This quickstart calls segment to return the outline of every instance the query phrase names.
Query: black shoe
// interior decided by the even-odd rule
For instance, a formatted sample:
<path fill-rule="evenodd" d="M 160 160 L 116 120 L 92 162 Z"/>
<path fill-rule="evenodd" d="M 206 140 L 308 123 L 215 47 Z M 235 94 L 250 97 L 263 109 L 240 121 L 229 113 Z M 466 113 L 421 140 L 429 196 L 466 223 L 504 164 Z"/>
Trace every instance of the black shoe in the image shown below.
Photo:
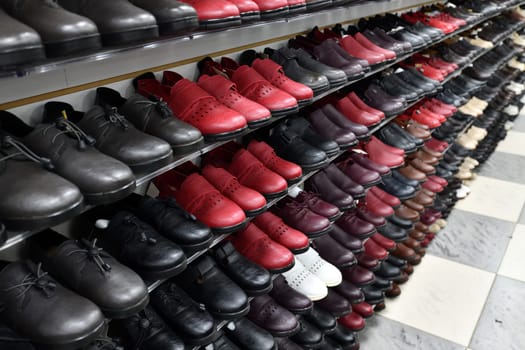
<path fill-rule="evenodd" d="M 413 228 L 414 224 L 411 220 L 404 219 L 396 215 L 393 215 L 389 217 L 388 216 L 387 220 L 394 224 L 394 225 L 398 227 L 406 230 L 410 230 Z"/>
<path fill-rule="evenodd" d="M 334 332 L 337 325 L 336 319 L 328 312 L 317 306 L 315 304 L 311 312 L 312 313 L 307 314 L 303 316 L 306 320 L 312 323 L 313 325 L 326 334 L 330 334 Z"/>
<path fill-rule="evenodd" d="M 276 338 L 275 339 L 275 340 L 279 350 L 303 350 L 303 348 L 295 343 L 289 338 L 285 338 L 280 337 Z"/>
<path fill-rule="evenodd" d="M 404 150 L 406 154 L 414 153 L 417 149 L 415 143 L 407 139 L 402 137 L 398 129 L 392 127 L 390 126 L 394 124 L 389 124 L 378 131 L 375 135 L 377 137 L 383 142 L 388 145 Z"/>
<path fill-rule="evenodd" d="M 105 318 L 101 311 L 95 304 L 63 287 L 43 270 L 41 264 L 37 265 L 30 261 L 19 261 L 8 265 L 0 271 L 0 304 L 2 312 L 2 320 L 7 326 L 39 347 L 54 349 L 61 348 L 75 349 L 82 348 L 98 338 L 103 332 L 105 325 Z"/>
<path fill-rule="evenodd" d="M 38 260 L 43 261 L 43 267 L 58 280 L 73 291 L 95 303 L 104 313 L 108 318 L 115 319 L 126 318 L 144 309 L 149 301 L 148 289 L 142 279 L 133 271 L 120 263 L 101 248 L 96 246 L 96 241 L 90 241 L 83 239 L 78 241 L 70 240 L 48 229 L 31 242 L 33 252 L 38 256 Z"/>
<path fill-rule="evenodd" d="M 414 188 L 417 188 L 419 185 L 419 181 L 417 180 L 411 179 L 406 177 L 396 170 L 395 170 L 393 171 L 392 172 L 392 177 L 404 184 L 410 186 Z"/>
<path fill-rule="evenodd" d="M 384 261 L 380 264 L 380 268 L 374 273 L 377 275 L 385 279 L 390 281 L 394 279 L 400 275 L 402 270 L 398 267 L 386 261 Z"/>
<path fill-rule="evenodd" d="M 403 259 L 396 257 L 392 255 L 388 255 L 390 256 L 385 260 L 390 264 L 393 265 L 401 269 L 403 269 L 407 267 L 407 261 Z"/>
<path fill-rule="evenodd" d="M 368 304 L 372 305 L 376 305 L 380 303 L 384 302 L 384 292 L 381 290 L 369 285 L 362 288 L 362 290 L 365 296 L 365 300 Z"/>
<path fill-rule="evenodd" d="M 185 269 L 187 264 L 185 255 L 181 248 L 161 235 L 150 226 L 129 212 L 121 211 L 112 218 L 107 228 L 101 234 L 100 242 L 101 246 L 123 263 L 147 279 L 163 279 L 172 277 L 178 274 Z"/>
<path fill-rule="evenodd" d="M 210 228 L 196 219 L 195 217 L 184 210 L 176 203 L 174 199 L 157 199 L 149 197 L 143 197 L 137 196 L 139 200 L 136 210 L 137 216 L 154 227 L 160 234 L 178 245 L 185 250 L 191 252 L 206 249 L 211 244 L 213 237 Z"/>
<path fill-rule="evenodd" d="M 409 199 L 414 197 L 416 193 L 416 189 L 412 186 L 406 184 L 400 181 L 393 176 L 389 177 L 383 178 L 383 183 L 377 186 L 383 190 L 397 197 L 401 200 Z"/>
<path fill-rule="evenodd" d="M 4 224 L 0 222 L 0 247 L 5 244 L 8 238 L 8 236 L 6 228 Z"/>
<path fill-rule="evenodd" d="M 379 233 L 380 233 L 387 238 L 392 240 L 396 242 L 401 242 L 405 240 L 408 236 L 408 232 L 404 229 L 392 223 L 391 221 L 387 220 L 386 226 L 378 228 Z"/>
<path fill-rule="evenodd" d="M 226 242 L 215 248 L 211 254 L 224 272 L 249 295 L 252 296 L 266 294 L 272 290 L 272 279 L 270 274 L 267 270 L 256 264 L 248 260 L 238 252 L 230 242 Z"/>
<path fill-rule="evenodd" d="M 222 272 L 212 258 L 208 256 L 203 256 L 196 261 L 191 265 L 180 275 L 176 279 L 178 285 L 195 300 L 205 305 L 206 309 L 217 318 L 224 319 L 230 319 L 245 316 L 249 311 L 248 297 L 244 291 L 228 277 Z"/>
<path fill-rule="evenodd" d="M 339 294 L 330 287 L 328 290 L 328 295 L 324 298 L 318 301 L 316 301 L 315 305 L 323 310 L 328 312 L 337 318 L 344 316 L 352 312 L 351 306 L 349 301 L 344 297 Z"/>
<path fill-rule="evenodd" d="M 283 124 L 282 124 L 275 128 L 272 135 L 268 140 L 268 142 L 276 152 L 278 156 L 295 163 L 301 166 L 306 171 L 322 168 L 328 164 L 327 154 L 322 150 L 305 142 L 301 136 L 287 127 Z M 331 141 L 338 148 L 337 143 Z"/>
<path fill-rule="evenodd" d="M 286 125 L 287 128 L 301 137 L 303 141 L 312 146 L 326 153 L 327 156 L 331 156 L 335 154 L 340 151 L 339 145 L 335 141 L 328 138 L 324 137 L 318 133 L 310 123 L 304 118 L 290 118 L 282 125 Z M 278 130 L 279 126 L 275 129 Z"/>
<path fill-rule="evenodd" d="M 208 344 L 217 336 L 216 331 L 216 327 L 214 318 L 172 281 L 168 281 L 155 289 L 151 294 L 151 304 L 155 309 L 164 319 L 171 329 L 175 329 L 185 343 L 196 346 Z"/>
<path fill-rule="evenodd" d="M 240 348 L 235 344 L 225 335 L 224 335 L 221 330 L 221 336 L 211 344 L 213 344 L 213 349 L 216 350 L 241 350 L 241 348 Z"/>
<path fill-rule="evenodd" d="M 0 348 L 8 350 L 35 350 L 34 346 L 31 343 L 27 338 L 22 337 L 11 329 L 6 326 L 2 323 L 0 323 Z M 90 348 L 86 349 L 90 350 Z"/>
<path fill-rule="evenodd" d="M 338 343 L 342 345 L 343 350 L 352 350 L 356 349 L 359 343 L 358 338 L 356 333 L 341 325 L 338 325 L 334 333 L 328 337 L 334 340 Z"/>
<path fill-rule="evenodd" d="M 133 349 L 142 350 L 184 350 L 185 346 L 183 342 L 164 322 L 151 307 L 149 307 L 139 313 L 123 321 L 124 326 Z"/>
<path fill-rule="evenodd" d="M 230 339 L 242 349 L 259 350 L 272 350 L 276 349 L 275 341 L 272 335 L 249 320 L 243 317 L 243 318 L 236 320 L 230 322 L 227 327 L 223 328 L 229 339 Z"/>
<path fill-rule="evenodd" d="M 299 319 L 300 327 L 300 331 L 289 339 L 293 340 L 297 344 L 305 348 L 313 348 L 318 347 L 321 343 L 323 339 L 323 332 L 314 325 L 304 319 Z"/>

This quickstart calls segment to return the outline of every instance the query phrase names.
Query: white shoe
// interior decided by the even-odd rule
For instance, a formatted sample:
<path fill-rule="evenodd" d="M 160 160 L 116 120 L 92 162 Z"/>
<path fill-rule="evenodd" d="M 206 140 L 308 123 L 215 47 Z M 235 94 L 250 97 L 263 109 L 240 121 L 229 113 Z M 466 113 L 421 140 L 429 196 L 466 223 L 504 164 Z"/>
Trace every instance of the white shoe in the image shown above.
<path fill-rule="evenodd" d="M 518 106 L 514 105 L 509 105 L 502 111 L 506 114 L 510 116 L 516 116 L 519 114 L 519 110 Z"/>
<path fill-rule="evenodd" d="M 447 226 L 447 221 L 444 219 L 441 218 L 437 220 L 436 221 L 435 223 L 439 225 L 442 229 L 443 228 Z"/>
<path fill-rule="evenodd" d="M 473 150 L 477 148 L 478 144 L 478 142 L 474 139 L 472 138 L 468 135 L 465 134 L 461 136 L 455 141 L 463 147 L 469 150 Z"/>
<path fill-rule="evenodd" d="M 463 169 L 462 169 L 459 171 L 454 176 L 457 178 L 461 180 L 467 180 L 473 178 L 473 174 L 471 171 Z"/>
<path fill-rule="evenodd" d="M 333 265 L 329 263 L 320 257 L 318 253 L 313 248 L 309 248 L 306 252 L 299 254 L 295 255 L 296 260 L 300 260 L 303 264 L 305 268 L 320 279 L 325 283 L 327 287 L 334 287 L 338 285 L 342 282 L 342 273 Z"/>
<path fill-rule="evenodd" d="M 464 185 L 463 185 L 457 190 L 456 191 L 456 195 L 458 199 L 462 199 L 466 197 L 470 192 L 471 191 L 470 188 Z"/>
<path fill-rule="evenodd" d="M 429 231 L 433 233 L 438 233 L 442 228 L 437 224 L 435 223 L 429 226 Z"/>
<path fill-rule="evenodd" d="M 525 64 L 520 62 L 515 58 L 512 58 L 507 64 L 509 67 L 517 69 L 522 72 L 524 72 L 525 70 Z"/>
<path fill-rule="evenodd" d="M 474 126 L 470 126 L 472 127 L 466 132 L 466 135 L 470 138 L 475 139 L 473 140 L 479 141 L 483 140 L 487 135 L 488 134 L 487 130 L 484 129 L 479 127 Z"/>
<path fill-rule="evenodd" d="M 506 131 L 511 131 L 509 130 L 513 129 L 514 125 L 514 122 L 508 121 L 506 122 L 504 127 Z"/>
<path fill-rule="evenodd" d="M 464 163 L 469 163 L 474 165 L 475 167 L 479 165 L 479 162 L 475 159 L 470 157 L 466 157 L 464 160 Z"/>
<path fill-rule="evenodd" d="M 328 294 L 328 290 L 326 284 L 316 276 L 306 269 L 299 259 L 295 259 L 295 264 L 293 268 L 283 273 L 282 274 L 289 286 L 299 292 L 305 295 L 313 301 L 317 301 L 325 298 Z"/>

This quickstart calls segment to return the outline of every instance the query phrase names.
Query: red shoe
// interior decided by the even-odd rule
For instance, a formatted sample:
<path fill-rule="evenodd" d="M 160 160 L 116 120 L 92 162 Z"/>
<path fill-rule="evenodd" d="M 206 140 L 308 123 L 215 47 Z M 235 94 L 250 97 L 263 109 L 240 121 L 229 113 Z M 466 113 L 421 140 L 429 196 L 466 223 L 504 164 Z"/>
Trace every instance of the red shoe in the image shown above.
<path fill-rule="evenodd" d="M 230 164 L 228 167 L 228 171 L 237 177 L 240 183 L 246 186 L 254 189 L 261 193 L 268 198 L 274 198 L 283 195 L 287 192 L 287 183 L 285 179 L 276 173 L 267 168 L 252 154 L 248 150 L 241 149 L 234 155 Z"/>
<path fill-rule="evenodd" d="M 299 254 L 305 252 L 309 247 L 309 240 L 307 236 L 300 231 L 296 230 L 285 224 L 281 218 L 270 212 L 266 212 L 254 218 L 254 223 L 274 241 L 282 245 L 287 248 L 295 254 Z"/>
<path fill-rule="evenodd" d="M 437 193 L 442 192 L 444 189 L 445 188 L 436 182 L 430 180 L 425 182 L 422 185 L 422 187 L 432 192 Z"/>
<path fill-rule="evenodd" d="M 263 106 L 245 97 L 238 92 L 235 84 L 221 75 L 207 76 L 209 75 L 202 75 L 198 81 L 198 85 L 216 98 L 219 102 L 243 115 L 246 119 L 249 127 L 261 127 L 271 123 L 271 114 L 269 110 Z"/>
<path fill-rule="evenodd" d="M 195 8 L 201 25 L 207 28 L 212 28 L 221 27 L 227 25 L 235 25 L 241 23 L 241 19 L 239 9 L 229 1 L 223 0 L 181 0 L 181 1 L 190 5 Z"/>
<path fill-rule="evenodd" d="M 453 105 L 448 104 L 436 98 L 433 98 L 429 101 L 436 105 L 440 106 L 441 108 L 445 108 L 450 110 L 450 111 L 454 113 L 457 112 L 457 107 L 456 107 Z"/>
<path fill-rule="evenodd" d="M 280 175 L 287 180 L 288 184 L 292 184 L 300 180 L 302 176 L 302 168 L 296 164 L 285 160 L 277 156 L 273 148 L 266 143 L 253 140 L 247 145 L 247 150 L 251 153 L 269 169 Z"/>
<path fill-rule="evenodd" d="M 435 182 L 444 187 L 446 187 L 448 185 L 448 181 L 445 179 L 441 177 L 434 175 L 432 175 L 428 177 L 428 179 Z"/>
<path fill-rule="evenodd" d="M 336 102 L 336 108 L 346 117 L 353 122 L 367 126 L 372 126 L 377 124 L 382 120 L 377 114 L 373 114 L 368 112 L 364 110 L 359 109 L 348 97 L 344 97 Z"/>
<path fill-rule="evenodd" d="M 286 1 L 288 2 L 289 13 L 291 14 L 295 13 L 304 12 L 306 9 L 306 0 L 290 0 Z"/>
<path fill-rule="evenodd" d="M 295 98 L 300 106 L 310 103 L 313 98 L 313 91 L 310 87 L 292 80 L 285 75 L 282 66 L 270 59 L 261 59 L 257 58 L 252 63 L 252 67 L 268 81 L 281 90 L 286 92 Z"/>
<path fill-rule="evenodd" d="M 365 202 L 366 208 L 376 215 L 384 217 L 388 217 L 394 214 L 394 209 L 386 203 L 377 197 L 372 191 L 368 191 L 365 198 Z"/>
<path fill-rule="evenodd" d="M 385 62 L 387 58 L 381 53 L 372 51 L 368 49 L 359 43 L 355 38 L 349 35 L 339 41 L 340 46 L 348 53 L 353 56 L 367 61 L 370 65 L 374 65 L 379 64 Z"/>
<path fill-rule="evenodd" d="M 171 88 L 167 86 L 160 83 L 152 72 L 148 72 L 139 76 L 134 79 L 133 83 L 137 92 L 142 95 L 146 97 L 152 96 L 159 100 L 168 101 L 169 99 Z"/>
<path fill-rule="evenodd" d="M 232 81 L 235 82 L 241 94 L 249 99 L 262 105 L 269 109 L 273 116 L 278 116 L 293 113 L 298 110 L 298 104 L 296 99 L 286 92 L 275 87 L 269 82 L 252 67 L 244 65 L 239 67 L 236 62 L 223 56 L 221 60 L 221 65 L 225 67 L 229 70 Z"/>
<path fill-rule="evenodd" d="M 393 147 L 388 146 L 382 142 L 374 136 L 372 136 L 370 141 L 364 146 L 365 150 L 368 154 L 369 158 L 373 161 L 377 163 L 385 165 L 391 168 L 396 168 L 404 165 L 404 156 L 397 154 L 391 152 L 390 149 Z"/>
<path fill-rule="evenodd" d="M 236 178 L 223 168 L 218 168 L 211 165 L 207 165 L 201 171 L 202 175 L 216 188 L 224 195 L 233 201 L 242 208 L 249 217 L 258 215 L 266 210 L 266 199 L 258 192 L 240 184 L 237 178 Z"/>
<path fill-rule="evenodd" d="M 279 16 L 288 13 L 288 0 L 254 0 L 258 5 L 261 12 L 261 18 L 271 18 Z"/>
<path fill-rule="evenodd" d="M 396 242 L 384 236 L 378 232 L 370 238 L 375 242 L 375 243 L 383 248 L 388 251 L 392 251 L 396 246 Z"/>
<path fill-rule="evenodd" d="M 435 103 L 430 100 L 427 100 L 422 106 L 427 109 L 434 113 L 448 117 L 452 116 L 454 113 L 453 111 Z"/>
<path fill-rule="evenodd" d="M 427 64 L 416 64 L 415 67 L 417 70 L 425 76 L 431 79 L 438 81 L 443 81 L 445 77 L 441 71 Z"/>
<path fill-rule="evenodd" d="M 356 212 L 357 216 L 364 220 L 365 220 L 373 224 L 377 228 L 386 225 L 386 219 L 382 216 L 377 215 L 371 211 L 365 206 L 367 205 L 361 205 L 361 204 L 357 207 Z"/>
<path fill-rule="evenodd" d="M 356 332 L 361 330 L 365 328 L 366 324 L 365 320 L 358 314 L 355 312 L 353 312 L 345 316 L 339 318 L 338 321 L 340 324 L 352 331 Z"/>
<path fill-rule="evenodd" d="M 260 10 L 256 2 L 249 0 L 228 0 L 228 2 L 232 3 L 238 8 L 240 15 L 242 21 L 244 22 L 256 20 L 260 20 Z"/>
<path fill-rule="evenodd" d="M 224 140 L 234 138 L 244 131 L 247 125 L 247 122 L 244 116 L 220 103 L 216 98 L 209 94 L 195 83 L 182 77 L 176 73 L 165 71 L 163 81 L 173 83 L 168 103 L 175 116 L 184 121 L 198 128 L 205 137 L 210 140 Z"/>
<path fill-rule="evenodd" d="M 370 271 L 378 271 L 376 270 L 380 268 L 381 261 L 370 256 L 365 253 L 361 253 L 356 256 L 359 266 L 360 266 Z"/>
<path fill-rule="evenodd" d="M 371 239 L 369 239 L 364 243 L 365 251 L 366 254 L 374 258 L 379 260 L 383 260 L 387 258 L 388 256 L 388 251 Z"/>
<path fill-rule="evenodd" d="M 449 146 L 449 145 L 447 142 L 438 140 L 434 138 L 431 139 L 425 142 L 425 146 L 437 152 L 441 153 L 445 151 Z"/>
<path fill-rule="evenodd" d="M 236 249 L 248 259 L 263 267 L 273 273 L 279 273 L 287 271 L 293 267 L 294 263 L 294 256 L 287 248 L 278 243 L 273 241 L 272 239 L 253 223 L 249 223 L 247 227 L 234 235 L 231 240 Z"/>
<path fill-rule="evenodd" d="M 439 127 L 441 124 L 441 122 L 433 117 L 426 113 L 424 113 L 418 110 L 414 110 L 410 116 L 411 119 L 419 123 L 427 126 L 432 129 Z"/>
<path fill-rule="evenodd" d="M 352 91 L 347 96 L 355 106 L 359 109 L 375 115 L 381 119 L 381 120 L 385 118 L 385 115 L 383 111 L 374 108 L 369 106 L 360 99 L 359 96 Z"/>
<path fill-rule="evenodd" d="M 372 306 L 369 304 L 365 302 L 360 302 L 362 303 L 354 304 L 352 306 L 352 310 L 358 314 L 362 317 L 366 319 L 366 318 L 370 318 L 374 314 L 374 310 Z"/>
<path fill-rule="evenodd" d="M 159 197 L 174 197 L 181 207 L 195 216 L 199 220 L 216 232 L 227 233 L 235 231 L 244 226 L 246 217 L 244 211 L 234 202 L 224 196 L 201 175 L 194 173 L 186 177 L 178 172 L 174 169 L 161 175 L 153 180 L 160 193 Z"/>
<path fill-rule="evenodd" d="M 354 35 L 355 40 L 357 41 L 366 48 L 372 51 L 374 51 L 383 54 L 387 60 L 392 60 L 396 58 L 396 53 L 393 51 L 385 49 L 373 43 L 365 36 L 361 33 L 359 32 Z"/>
<path fill-rule="evenodd" d="M 369 192 L 372 192 L 375 197 L 388 205 L 393 208 L 395 208 L 401 205 L 401 201 L 396 197 L 386 192 L 379 188 L 379 187 L 376 186 L 371 188 Z"/>

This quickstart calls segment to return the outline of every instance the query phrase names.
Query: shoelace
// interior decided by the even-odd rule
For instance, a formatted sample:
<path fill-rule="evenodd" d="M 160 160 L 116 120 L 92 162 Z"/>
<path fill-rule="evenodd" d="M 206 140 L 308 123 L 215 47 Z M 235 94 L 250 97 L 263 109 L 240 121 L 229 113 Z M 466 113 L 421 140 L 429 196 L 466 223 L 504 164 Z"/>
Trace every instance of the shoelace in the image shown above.
<path fill-rule="evenodd" d="M 42 270 L 42 264 L 38 263 L 36 273 L 31 272 L 25 275 L 21 283 L 15 285 L 3 290 L 4 292 L 8 292 L 15 289 L 20 288 L 24 288 L 16 296 L 16 298 L 21 300 L 20 307 L 23 307 L 26 303 L 25 297 L 28 291 L 34 288 L 38 290 L 45 295 L 46 299 L 52 297 L 56 288 L 56 283 L 48 277 L 48 273 Z M 5 306 L 0 306 L 0 312 L 4 307 Z"/>
<path fill-rule="evenodd" d="M 87 134 L 76 125 L 68 120 L 64 119 L 56 119 L 55 123 L 51 124 L 44 128 L 42 132 L 44 135 L 51 129 L 56 128 L 61 131 L 52 138 L 51 142 L 54 143 L 59 136 L 64 135 L 70 135 L 77 139 L 78 143 L 78 148 L 81 150 L 85 150 L 88 145 L 92 146 L 96 143 L 95 139 Z"/>
<path fill-rule="evenodd" d="M 68 253 L 67 256 L 70 256 L 74 254 L 80 254 L 84 255 L 84 260 L 90 260 L 94 262 L 97 266 L 103 275 L 111 270 L 111 266 L 102 259 L 105 258 L 110 258 L 110 255 L 103 251 L 103 249 L 96 246 L 97 240 L 89 241 L 85 239 L 81 239 L 80 244 L 85 248 L 74 250 Z M 80 268 L 80 271 L 84 269 L 86 265 L 86 261 L 83 261 L 84 265 Z"/>
<path fill-rule="evenodd" d="M 133 217 L 128 217 L 123 221 L 127 224 L 133 226 L 135 230 L 140 231 L 139 236 L 139 242 L 154 245 L 158 242 L 157 241 L 154 237 L 150 237 L 146 234 L 144 225 L 135 218 Z M 131 233 L 127 238 L 127 242 L 133 240 L 137 237 L 135 233 Z"/>
<path fill-rule="evenodd" d="M 106 114 L 96 119 L 106 119 L 106 121 L 100 125 L 100 128 L 107 126 L 116 125 L 114 126 L 119 126 L 123 129 L 126 130 L 130 127 L 127 121 L 124 116 L 119 113 L 118 114 L 118 109 L 116 107 L 112 107 L 108 109 L 106 109 Z"/>
<path fill-rule="evenodd" d="M 0 162 L 2 162 L 15 157 L 22 155 L 33 161 L 41 164 L 47 169 L 51 171 L 54 167 L 50 159 L 44 157 L 40 157 L 32 151 L 25 145 L 21 142 L 16 140 L 9 136 L 4 136 L 0 141 L 0 148 L 6 148 L 11 146 L 17 149 L 19 151 L 0 158 Z"/>
<path fill-rule="evenodd" d="M 144 105 L 153 106 L 163 119 L 164 118 L 173 118 L 173 114 L 167 103 L 161 98 L 159 99 L 154 98 L 154 100 L 150 101 L 145 100 L 143 101 L 138 101 L 137 104 L 142 105 L 140 104 Z"/>

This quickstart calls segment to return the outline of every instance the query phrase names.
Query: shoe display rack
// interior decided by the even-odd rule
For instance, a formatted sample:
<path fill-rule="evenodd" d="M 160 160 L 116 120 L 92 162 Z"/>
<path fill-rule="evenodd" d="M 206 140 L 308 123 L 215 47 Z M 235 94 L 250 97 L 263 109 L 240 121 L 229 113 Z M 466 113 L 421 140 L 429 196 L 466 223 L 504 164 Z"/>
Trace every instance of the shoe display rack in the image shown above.
<path fill-rule="evenodd" d="M 389 1 L 356 3 L 288 17 L 242 25 L 226 29 L 205 30 L 173 37 L 169 37 L 134 45 L 109 49 L 67 58 L 49 59 L 37 63 L 0 69 L 0 78 L 5 81 L 0 101 L 0 110 L 11 110 L 27 122 L 34 122 L 44 102 L 61 99 L 70 103 L 79 110 L 86 110 L 93 99 L 93 88 L 101 86 L 110 86 L 125 96 L 130 88 L 130 80 L 148 71 L 178 70 L 186 76 L 197 76 L 195 65 L 206 56 L 217 57 L 263 47 L 280 48 L 291 38 L 305 33 L 315 25 L 328 28 L 339 23 L 347 24 L 380 14 L 411 11 L 443 1 L 393 0 Z M 482 163 L 505 136 L 505 124 L 511 118 L 503 112 L 503 101 L 518 97 L 498 92 L 492 85 L 486 104 L 498 112 L 491 116 L 487 113 L 474 117 L 462 112 L 449 130 L 433 128 L 430 132 L 434 137 L 442 159 L 452 159 L 450 167 L 443 165 L 443 173 L 451 171 L 439 190 L 435 191 L 440 214 L 436 216 L 434 211 L 426 207 L 420 211 L 413 209 L 410 199 L 400 201 L 400 207 L 416 212 L 417 217 L 410 226 L 429 227 L 439 218 L 446 218 L 458 199 L 455 194 L 462 182 L 453 173 L 470 158 Z M 271 135 L 271 128 L 297 115 L 306 115 L 321 102 L 364 87 L 385 75 L 391 74 L 417 54 L 431 50 L 439 50 L 439 46 L 456 39 L 469 31 L 480 30 L 493 19 L 518 6 L 525 5 L 525 1 L 513 1 L 509 5 L 466 25 L 429 43 L 418 49 L 375 67 L 360 77 L 316 95 L 294 113 L 273 117 L 268 125 L 257 128 L 247 128 L 237 135 L 237 140 L 249 139 L 255 135 Z M 386 117 L 377 124 L 370 127 L 367 135 L 355 147 L 363 148 L 376 135 L 395 120 L 402 122 L 407 113 L 449 86 L 461 85 L 465 73 L 477 62 L 491 56 L 504 57 L 489 68 L 503 77 L 498 83 L 501 88 L 520 77 L 518 68 L 511 72 L 507 72 L 507 66 L 519 52 L 514 51 L 504 55 L 504 44 L 512 35 L 525 27 L 525 20 L 509 28 L 492 43 L 492 47 L 479 49 L 436 85 L 436 91 L 421 94 L 414 100 L 403 105 L 403 109 Z M 401 247 L 402 241 L 393 241 L 395 245 L 388 250 L 393 261 L 405 261 L 400 264 L 401 275 L 391 279 L 377 278 L 375 285 L 383 284 L 378 290 L 381 295 L 376 301 L 366 292 L 366 300 L 379 312 L 384 306 L 384 295 L 394 297 L 398 295 L 393 286 L 403 283 L 425 253 L 424 249 L 435 236 L 432 230 L 423 240 Z M 170 157 L 154 167 L 134 172 L 137 194 L 147 192 L 153 180 L 191 161 L 198 162 L 205 156 L 229 143 L 229 139 L 224 141 L 207 141 L 196 151 Z M 17 251 L 29 238 L 38 238 L 46 227 L 33 230 L 16 231 L 7 229 L 7 240 L 0 247 L 0 257 L 9 255 L 10 251 Z M 285 192 L 267 200 L 266 210 L 276 206 L 298 189 L 303 189 L 308 182 L 324 169 L 304 171 L 300 180 L 288 186 Z M 232 232 L 225 233 L 215 232 L 208 247 L 186 255 L 186 264 L 190 265 L 228 239 Z M 473 146 L 464 147 L 463 139 L 477 127 L 488 130 L 488 135 Z M 170 278 L 145 278 L 148 293 L 155 291 Z M 352 343 L 342 347 L 331 346 L 326 349 L 358 349 L 359 345 L 354 331 L 359 331 L 359 325 L 351 330 Z M 338 162 L 349 152 L 340 148 L 336 153 L 329 156 L 327 164 Z M 79 217 L 101 209 L 101 205 L 86 204 L 78 213 Z M 479 85 L 464 94 L 463 99 L 468 100 L 487 82 L 481 79 Z M 217 332 L 230 324 L 231 318 L 215 322 Z M 186 348 L 194 350 L 215 348 L 200 345 Z M 356 199 L 354 204 L 366 206 L 366 199 Z M 412 155 L 402 155 L 407 162 L 413 161 Z M 414 188 L 426 188 L 422 180 Z M 355 321 L 349 319 L 338 324 L 350 324 Z M 280 274 L 272 274 L 272 280 L 278 278 Z M 247 217 L 245 225 L 255 218 Z M 399 220 L 400 228 L 407 222 Z M 250 296 L 248 302 L 253 301 L 256 297 Z M 108 318 L 106 323 L 111 325 L 112 319 Z M 417 253 L 405 253 L 411 249 Z M 310 242 L 315 245 L 315 239 L 311 238 Z M 298 320 L 304 320 L 303 316 L 298 316 Z"/>

